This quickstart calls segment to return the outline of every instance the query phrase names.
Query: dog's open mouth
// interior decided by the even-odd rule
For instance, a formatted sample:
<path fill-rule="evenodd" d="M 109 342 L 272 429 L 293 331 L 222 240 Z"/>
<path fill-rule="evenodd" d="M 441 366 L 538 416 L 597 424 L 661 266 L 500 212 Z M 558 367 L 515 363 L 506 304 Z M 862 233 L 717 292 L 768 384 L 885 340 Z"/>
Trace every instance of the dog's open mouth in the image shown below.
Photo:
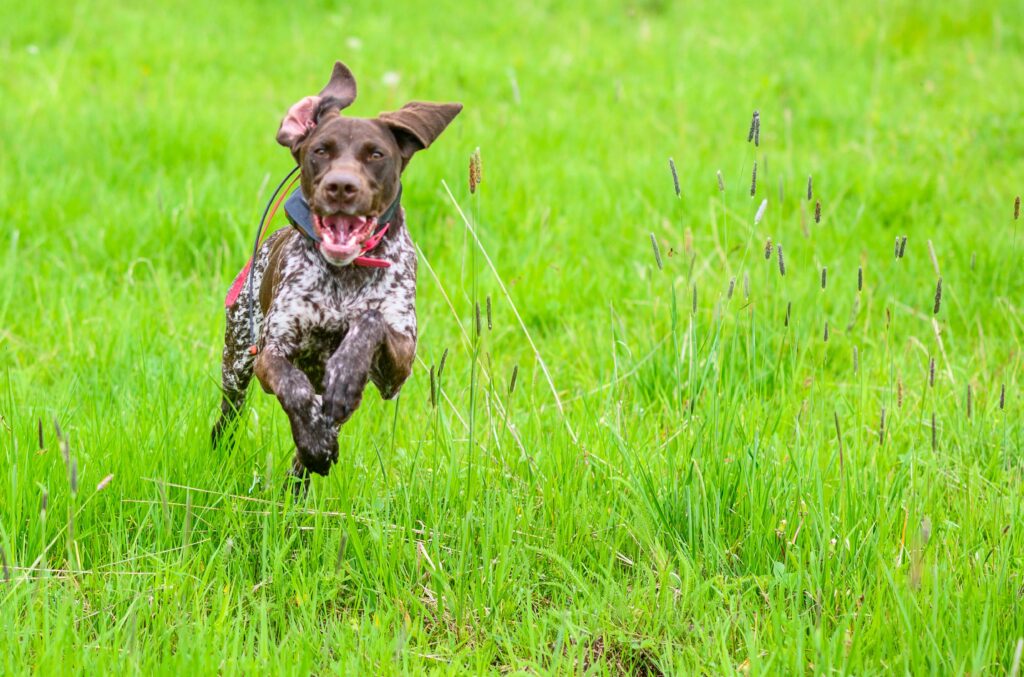
<path fill-rule="evenodd" d="M 316 231 L 321 240 L 319 247 L 324 257 L 333 264 L 341 266 L 347 265 L 363 253 L 366 240 L 373 235 L 377 225 L 377 218 L 366 216 L 350 216 L 339 214 L 324 216 L 313 213 L 313 220 Z"/>

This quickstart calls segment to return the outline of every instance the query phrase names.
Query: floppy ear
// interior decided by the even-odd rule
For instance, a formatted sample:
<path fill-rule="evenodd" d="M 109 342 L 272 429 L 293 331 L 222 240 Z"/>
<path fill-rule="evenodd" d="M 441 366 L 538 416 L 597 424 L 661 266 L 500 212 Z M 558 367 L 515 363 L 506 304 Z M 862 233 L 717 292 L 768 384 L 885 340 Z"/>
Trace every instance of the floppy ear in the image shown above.
<path fill-rule="evenodd" d="M 398 142 L 405 164 L 414 153 L 430 146 L 462 109 L 462 105 L 458 103 L 444 103 L 410 102 L 398 111 L 382 113 L 379 117 L 391 130 Z"/>
<path fill-rule="evenodd" d="M 299 145 L 315 127 L 322 115 L 328 111 L 338 111 L 349 106 L 356 98 L 356 85 L 354 77 L 349 69 L 339 61 L 335 65 L 329 82 L 317 96 L 307 96 L 290 107 L 279 128 L 276 138 L 279 143 L 295 151 Z"/>
<path fill-rule="evenodd" d="M 320 93 L 319 96 L 323 99 L 322 104 L 325 108 L 329 107 L 339 110 L 346 108 L 352 104 L 356 97 L 356 84 L 354 76 L 346 65 L 339 61 L 334 66 L 330 80 Z"/>

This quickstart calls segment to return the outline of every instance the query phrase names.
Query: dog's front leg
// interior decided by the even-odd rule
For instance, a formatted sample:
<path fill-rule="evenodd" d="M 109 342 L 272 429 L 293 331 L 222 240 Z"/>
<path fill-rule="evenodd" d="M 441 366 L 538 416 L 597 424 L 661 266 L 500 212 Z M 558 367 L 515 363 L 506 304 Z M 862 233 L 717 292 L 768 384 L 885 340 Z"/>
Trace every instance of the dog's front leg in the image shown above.
<path fill-rule="evenodd" d="M 371 376 L 385 399 L 393 397 L 410 373 L 416 341 L 397 336 L 388 326 L 380 312 L 372 310 L 364 313 L 353 321 L 344 339 L 327 362 L 324 381 L 324 412 L 330 422 L 338 426 L 348 420 L 360 404 L 368 380 Z"/>
<path fill-rule="evenodd" d="M 296 444 L 299 459 L 304 467 L 319 474 L 326 475 L 338 455 L 337 429 L 322 415 L 320 400 L 307 376 L 300 370 L 280 351 L 272 347 L 265 347 L 256 358 L 255 373 L 265 391 L 273 393 L 278 399 L 290 422 L 293 438 Z"/>
<path fill-rule="evenodd" d="M 383 399 L 388 400 L 395 397 L 411 373 L 415 357 L 416 343 L 415 335 L 408 335 L 389 328 L 385 330 L 385 336 L 381 348 L 376 355 L 370 377 L 378 389 Z"/>

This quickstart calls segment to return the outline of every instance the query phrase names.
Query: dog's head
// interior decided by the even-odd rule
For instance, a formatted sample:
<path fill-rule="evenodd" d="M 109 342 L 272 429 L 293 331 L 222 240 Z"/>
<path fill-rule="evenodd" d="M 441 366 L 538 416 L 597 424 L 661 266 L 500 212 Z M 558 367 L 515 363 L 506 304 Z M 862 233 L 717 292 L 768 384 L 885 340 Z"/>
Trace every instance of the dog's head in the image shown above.
<path fill-rule="evenodd" d="M 340 111 L 350 105 L 356 97 L 356 82 L 351 72 L 342 62 L 336 62 L 329 84 L 317 96 L 306 96 L 289 109 L 278 130 L 277 141 L 291 150 L 301 169 L 301 188 L 313 214 L 314 225 L 321 239 L 320 252 L 329 263 L 338 266 L 348 265 L 362 253 L 363 242 L 375 232 L 378 218 L 398 196 L 400 176 L 413 154 L 428 147 L 462 109 L 462 104 L 413 102 L 394 112 L 383 113 L 374 118 L 341 117 Z"/>

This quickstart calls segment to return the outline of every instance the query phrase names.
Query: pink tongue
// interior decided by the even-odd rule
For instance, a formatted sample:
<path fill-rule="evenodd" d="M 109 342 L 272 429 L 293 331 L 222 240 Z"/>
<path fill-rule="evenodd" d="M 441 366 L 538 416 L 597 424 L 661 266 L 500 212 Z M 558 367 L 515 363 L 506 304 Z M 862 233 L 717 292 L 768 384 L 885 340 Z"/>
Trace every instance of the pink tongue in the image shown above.
<path fill-rule="evenodd" d="M 321 251 L 328 255 L 339 259 L 348 258 L 361 252 L 361 245 L 357 244 L 336 244 L 323 241 L 320 245 Z"/>
<path fill-rule="evenodd" d="M 358 232 L 367 225 L 367 218 L 360 216 L 344 216 L 340 214 L 334 214 L 324 219 L 324 225 L 333 230 L 342 238 L 349 238 Z"/>
<path fill-rule="evenodd" d="M 358 226 L 359 221 L 358 217 L 349 217 L 341 215 L 332 215 L 324 218 L 324 226 L 337 232 L 343 237 L 348 237 Z"/>
<path fill-rule="evenodd" d="M 325 216 L 320 223 L 321 235 L 320 249 L 323 254 L 333 259 L 351 259 L 361 254 L 363 250 L 363 242 L 368 234 L 365 229 L 373 222 L 365 217 L 338 215 Z"/>

